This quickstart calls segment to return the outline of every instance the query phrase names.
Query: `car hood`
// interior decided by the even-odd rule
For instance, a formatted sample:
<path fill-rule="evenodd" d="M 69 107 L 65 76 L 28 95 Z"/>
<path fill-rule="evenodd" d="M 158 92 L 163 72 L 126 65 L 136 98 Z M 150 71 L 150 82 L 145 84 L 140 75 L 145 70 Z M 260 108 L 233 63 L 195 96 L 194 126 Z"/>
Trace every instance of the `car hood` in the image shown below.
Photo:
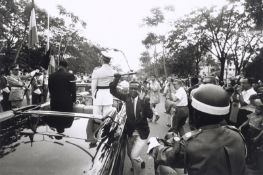
<path fill-rule="evenodd" d="M 98 141 L 96 146 L 90 144 L 92 140 L 87 140 L 87 128 L 89 119 L 84 119 L 76 118 L 65 121 L 61 120 L 56 121 L 54 118 L 31 118 L 24 116 L 23 116 L 0 123 L 0 163 L 1 167 L 0 172 L 1 175 L 17 175 L 15 174 L 24 175 L 32 174 L 37 175 L 55 174 L 68 175 L 91 174 L 89 169 L 94 169 L 94 166 L 103 166 L 104 156 L 100 150 L 105 149 L 103 145 L 107 145 L 106 140 L 99 142 Z M 96 164 L 94 164 L 94 159 L 96 160 Z"/>

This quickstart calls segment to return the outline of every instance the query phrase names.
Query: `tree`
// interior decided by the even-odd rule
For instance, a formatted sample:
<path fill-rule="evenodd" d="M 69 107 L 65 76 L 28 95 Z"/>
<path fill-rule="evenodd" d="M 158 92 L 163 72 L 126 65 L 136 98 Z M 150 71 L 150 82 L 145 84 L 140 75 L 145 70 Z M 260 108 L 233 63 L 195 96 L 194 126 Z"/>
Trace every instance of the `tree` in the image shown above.
<path fill-rule="evenodd" d="M 151 17 L 147 16 L 147 17 L 143 19 L 143 21 L 146 25 L 151 26 L 158 26 L 159 23 L 163 23 L 164 19 L 165 19 L 163 13 L 160 9 L 159 7 L 155 8 L 152 8 L 151 11 L 152 16 Z M 170 8 L 167 9 L 170 10 Z"/>
<path fill-rule="evenodd" d="M 22 67 L 29 68 L 34 68 L 39 66 L 41 59 L 45 56 L 46 38 L 45 32 L 47 27 L 47 13 L 43 10 L 35 6 L 39 41 L 39 45 L 33 49 L 28 48 L 27 44 L 28 24 L 31 8 L 31 0 L 0 0 L 0 39 L 5 39 L 5 46 L 2 50 L 5 54 L 1 67 L 9 67 L 12 63 L 20 47 L 22 48 L 17 61 Z M 50 31 L 51 35 L 50 40 L 53 55 L 57 56 L 56 59 L 58 59 L 58 54 L 69 60 L 70 64 L 76 66 L 71 69 L 88 72 L 98 65 L 99 65 L 98 59 L 100 51 L 84 37 L 79 35 L 77 28 L 79 25 L 85 28 L 86 27 L 86 23 L 70 12 L 69 12 L 61 6 L 58 6 L 60 17 L 50 17 Z M 84 68 L 78 69 L 79 64 L 86 65 L 86 71 Z"/>
<path fill-rule="evenodd" d="M 250 16 L 254 21 L 255 25 L 255 29 L 258 30 L 262 30 L 263 28 L 263 1 L 261 0 L 245 0 L 245 6 L 246 10 L 249 14 L 249 18 Z"/>
<path fill-rule="evenodd" d="M 157 69 L 160 69 L 160 71 L 164 70 L 163 71 L 166 77 L 167 77 L 166 59 L 166 53 L 165 48 L 166 50 L 165 44 L 166 40 L 165 35 L 157 34 L 150 32 L 147 36 L 143 42 L 143 43 L 148 51 L 151 46 L 154 46 L 154 54 L 153 52 L 154 62 L 157 64 L 159 55 L 161 55 L 162 62 L 163 68 L 160 68 L 156 65 L 154 65 L 155 73 L 155 75 L 157 75 L 159 71 Z M 147 16 L 147 17 L 143 19 L 143 23 L 148 26 L 151 27 L 156 27 L 160 24 L 163 24 L 165 20 L 164 13 L 160 8 L 161 7 L 159 7 L 151 9 L 151 16 Z M 174 7 L 172 6 L 166 6 L 165 5 L 164 10 L 168 12 L 172 12 L 174 11 Z M 161 45 L 162 50 L 162 54 L 157 53 L 157 45 Z M 152 42 L 147 41 L 148 38 L 149 40 L 149 37 L 153 39 Z"/>
<path fill-rule="evenodd" d="M 256 79 L 256 80 L 260 80 L 263 81 L 263 68 L 262 70 L 263 64 L 263 49 L 261 49 L 260 52 L 260 54 L 256 56 L 252 62 L 247 65 L 244 71 L 246 77 L 252 77 Z"/>
<path fill-rule="evenodd" d="M 238 24 L 239 20 L 243 18 L 244 14 L 239 13 L 238 8 L 234 5 L 230 6 L 226 6 L 220 9 L 210 8 L 212 9 L 201 9 L 191 14 L 196 20 L 196 27 L 194 27 L 194 31 L 198 31 L 204 37 L 211 42 L 211 47 L 205 47 L 208 51 L 218 59 L 220 63 L 220 73 L 219 78 L 222 82 L 224 76 L 224 72 L 225 64 L 231 49 L 229 45 L 231 39 L 235 36 L 238 29 Z"/>

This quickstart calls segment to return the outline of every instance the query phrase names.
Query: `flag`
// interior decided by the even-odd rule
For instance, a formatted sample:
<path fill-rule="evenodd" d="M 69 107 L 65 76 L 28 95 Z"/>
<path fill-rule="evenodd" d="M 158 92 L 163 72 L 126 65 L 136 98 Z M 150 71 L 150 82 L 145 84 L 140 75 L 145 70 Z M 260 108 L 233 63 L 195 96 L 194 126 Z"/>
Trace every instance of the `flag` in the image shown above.
<path fill-rule="evenodd" d="M 29 43 L 28 41 L 29 47 L 33 47 L 34 45 L 38 43 L 38 37 L 37 32 L 36 19 L 35 14 L 34 5 L 33 3 L 33 8 L 32 8 L 30 17 L 29 26 Z"/>

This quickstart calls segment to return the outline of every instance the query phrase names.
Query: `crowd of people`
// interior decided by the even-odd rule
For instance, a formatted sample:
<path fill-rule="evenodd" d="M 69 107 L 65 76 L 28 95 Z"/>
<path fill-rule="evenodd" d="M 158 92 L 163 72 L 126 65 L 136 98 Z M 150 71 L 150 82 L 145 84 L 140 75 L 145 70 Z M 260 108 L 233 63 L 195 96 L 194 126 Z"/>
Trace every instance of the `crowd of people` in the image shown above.
<path fill-rule="evenodd" d="M 170 76 L 164 79 L 153 76 L 143 80 L 139 80 L 135 77 L 131 78 L 124 77 L 113 69 L 110 65 L 111 56 L 104 52 L 100 60 L 101 66 L 94 69 L 91 76 L 75 75 L 67 69 L 67 61 L 61 61 L 58 71 L 48 76 L 46 70 L 40 69 L 24 74 L 20 74 L 18 64 L 11 67 L 9 75 L 1 74 L 1 111 L 22 107 L 23 99 L 27 98 L 27 104 L 40 104 L 46 102 L 49 93 L 51 110 L 66 112 L 73 112 L 73 105 L 76 101 L 76 83 L 91 83 L 91 93 L 93 100 L 93 113 L 97 118 L 88 122 L 92 127 L 113 110 L 113 96 L 125 102 L 127 118 L 125 126 L 125 133 L 127 137 L 128 155 L 132 163 L 132 171 L 134 171 L 135 163 L 141 163 L 141 168 L 145 168 L 145 163 L 141 156 L 142 148 L 148 145 L 148 154 L 155 159 L 155 169 L 159 174 L 176 173 L 176 168 L 184 168 L 189 175 L 203 174 L 212 175 L 246 175 L 250 169 L 263 173 L 261 164 L 263 160 L 263 114 L 263 86 L 261 81 L 256 82 L 250 77 L 233 78 L 224 85 L 219 85 L 217 77 L 207 76 L 202 78 L 194 77 L 187 79 L 181 79 L 175 76 Z M 166 125 L 169 129 L 164 139 L 153 137 L 148 139 L 150 131 L 149 122 L 157 122 L 163 116 L 157 112 L 156 107 L 163 97 L 165 100 L 164 104 L 165 112 L 168 116 Z M 121 84 L 126 84 L 129 88 L 125 90 L 117 87 Z M 90 138 L 94 131 L 90 130 Z"/>

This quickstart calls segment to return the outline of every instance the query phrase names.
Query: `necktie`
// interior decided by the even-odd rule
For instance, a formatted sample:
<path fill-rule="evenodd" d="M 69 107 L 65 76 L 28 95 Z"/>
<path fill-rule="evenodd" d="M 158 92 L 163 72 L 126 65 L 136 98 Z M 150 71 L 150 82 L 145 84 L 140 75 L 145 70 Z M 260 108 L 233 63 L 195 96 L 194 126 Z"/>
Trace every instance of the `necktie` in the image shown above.
<path fill-rule="evenodd" d="M 136 117 L 136 103 L 135 98 L 132 98 L 132 102 L 134 113 L 135 119 Z"/>

